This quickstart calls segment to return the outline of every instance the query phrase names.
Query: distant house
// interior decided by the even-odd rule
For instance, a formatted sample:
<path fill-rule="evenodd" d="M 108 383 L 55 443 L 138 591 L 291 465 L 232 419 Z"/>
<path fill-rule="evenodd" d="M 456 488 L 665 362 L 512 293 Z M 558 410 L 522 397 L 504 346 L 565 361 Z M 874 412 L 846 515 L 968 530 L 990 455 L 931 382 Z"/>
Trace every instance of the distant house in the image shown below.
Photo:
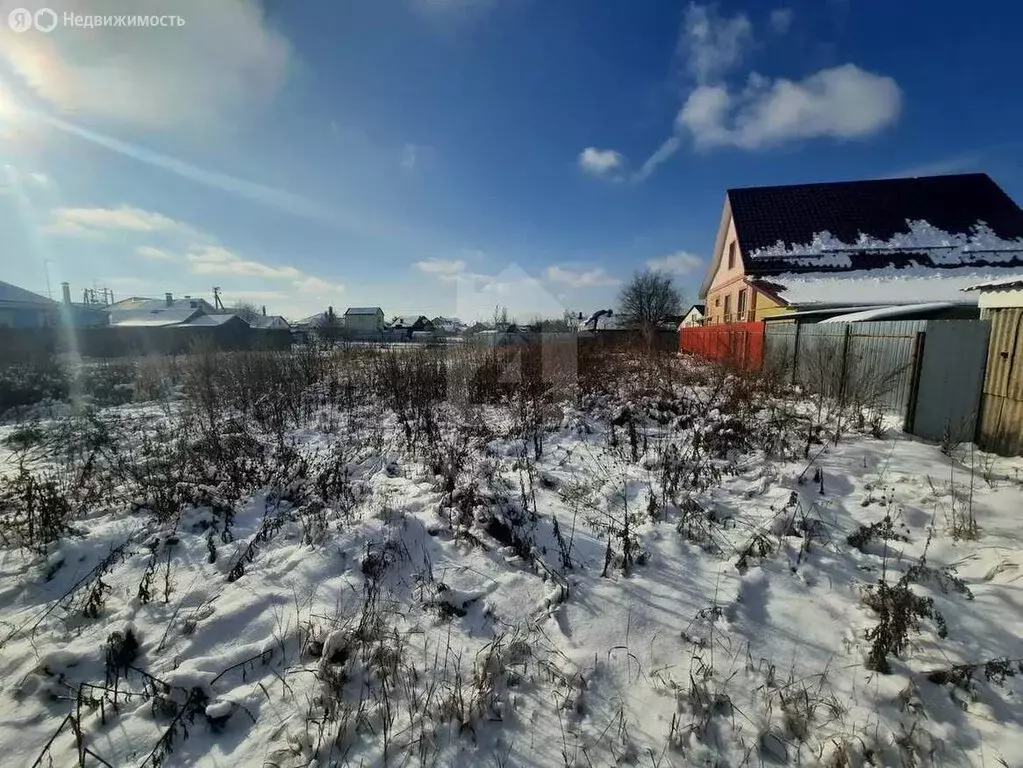
<path fill-rule="evenodd" d="M 408 339 L 412 339 L 415 334 L 419 334 L 422 339 L 424 334 L 433 334 L 435 328 L 431 320 L 422 315 L 405 315 L 395 317 L 388 326 L 389 335 L 394 338 Z"/>
<path fill-rule="evenodd" d="M 116 302 L 107 308 L 110 325 L 114 327 L 160 327 L 181 324 L 201 315 L 216 315 L 216 309 L 208 302 L 200 298 L 187 297 L 180 299 L 174 299 L 172 293 L 166 293 L 164 299 L 156 299 L 133 297 Z"/>
<path fill-rule="evenodd" d="M 925 305 L 928 312 L 975 304 L 977 300 L 961 292 L 964 287 L 1015 272 L 1023 273 L 1023 211 L 987 174 L 955 175 L 736 189 L 727 190 L 709 269 L 700 291 L 707 325 L 814 314 L 820 319 L 859 310 L 893 308 L 902 313 L 907 305 Z"/>
<path fill-rule="evenodd" d="M 283 331 L 291 331 L 291 326 L 283 316 L 259 314 L 249 318 L 248 323 L 253 329 Z"/>
<path fill-rule="evenodd" d="M 13 328 L 40 328 L 55 325 L 58 319 L 59 305 L 52 300 L 9 283 L 0 281 L 0 327 Z"/>
<path fill-rule="evenodd" d="M 431 320 L 435 333 L 439 335 L 448 336 L 456 336 L 465 332 L 467 328 L 466 324 L 458 318 L 438 316 Z"/>
<path fill-rule="evenodd" d="M 703 326 L 705 317 L 704 314 L 704 304 L 693 304 L 690 308 L 684 315 L 680 324 L 681 327 L 692 327 Z"/>
<path fill-rule="evenodd" d="M 370 337 L 378 337 L 384 328 L 384 313 L 380 307 L 351 307 L 345 310 L 343 322 L 346 335 L 357 338 L 361 336 Z"/>

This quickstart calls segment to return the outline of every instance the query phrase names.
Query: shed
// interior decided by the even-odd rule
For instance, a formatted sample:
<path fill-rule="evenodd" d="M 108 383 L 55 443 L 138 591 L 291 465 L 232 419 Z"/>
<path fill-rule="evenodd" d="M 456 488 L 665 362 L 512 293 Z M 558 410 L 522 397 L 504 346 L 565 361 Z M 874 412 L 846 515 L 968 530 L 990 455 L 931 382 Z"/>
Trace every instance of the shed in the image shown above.
<path fill-rule="evenodd" d="M 978 293 L 982 319 L 990 320 L 991 328 L 977 442 L 982 448 L 1004 455 L 1023 455 L 1023 272 L 970 286 L 965 290 Z"/>

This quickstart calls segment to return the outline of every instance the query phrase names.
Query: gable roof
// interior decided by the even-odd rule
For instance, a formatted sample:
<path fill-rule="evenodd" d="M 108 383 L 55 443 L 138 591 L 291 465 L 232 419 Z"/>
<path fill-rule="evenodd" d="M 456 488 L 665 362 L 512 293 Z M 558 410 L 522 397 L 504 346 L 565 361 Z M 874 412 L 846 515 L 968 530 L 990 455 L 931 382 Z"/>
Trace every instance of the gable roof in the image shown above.
<path fill-rule="evenodd" d="M 344 315 L 373 315 L 384 313 L 380 307 L 350 307 L 345 311 Z"/>
<path fill-rule="evenodd" d="M 247 321 L 251 327 L 255 328 L 273 330 L 282 330 L 289 329 L 290 325 L 283 316 L 275 315 L 256 315 Z"/>
<path fill-rule="evenodd" d="M 409 328 L 414 326 L 421 321 L 425 324 L 432 324 L 430 320 L 424 315 L 405 315 L 395 317 L 391 324 L 391 328 Z"/>
<path fill-rule="evenodd" d="M 165 299 L 158 299 L 139 297 L 131 297 L 114 303 L 107 308 L 114 315 L 126 312 L 141 312 L 164 311 L 169 309 L 186 310 L 200 310 L 212 314 L 216 312 L 215 308 L 205 299 L 194 297 L 172 299 L 169 305 Z"/>
<path fill-rule="evenodd" d="M 184 322 L 179 324 L 183 327 L 219 327 L 235 321 L 248 325 L 250 324 L 235 313 L 228 314 L 200 314 L 190 318 Z"/>
<path fill-rule="evenodd" d="M 155 308 L 153 309 L 123 310 L 110 313 L 110 325 L 118 327 L 158 327 L 176 325 L 184 323 L 197 316 L 204 314 L 201 309 L 185 306 Z"/>
<path fill-rule="evenodd" d="M 0 281 L 0 302 L 5 303 L 11 303 L 37 305 L 42 308 L 52 308 L 56 306 L 56 302 L 40 295 L 6 282 Z"/>
<path fill-rule="evenodd" d="M 730 189 L 727 196 L 747 274 L 772 274 L 782 271 L 867 269 L 913 263 L 922 266 L 1023 266 L 1023 210 L 985 173 L 968 174 Z"/>

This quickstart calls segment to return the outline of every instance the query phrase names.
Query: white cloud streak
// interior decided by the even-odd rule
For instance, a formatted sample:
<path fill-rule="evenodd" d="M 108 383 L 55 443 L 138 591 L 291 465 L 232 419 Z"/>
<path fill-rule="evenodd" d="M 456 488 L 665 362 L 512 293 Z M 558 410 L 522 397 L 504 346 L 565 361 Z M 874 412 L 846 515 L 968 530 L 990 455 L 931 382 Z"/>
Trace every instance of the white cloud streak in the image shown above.
<path fill-rule="evenodd" d="M 704 269 L 705 264 L 703 260 L 697 255 L 684 251 L 679 251 L 662 257 L 647 260 L 646 264 L 650 269 L 681 274 L 687 274 Z"/>
<path fill-rule="evenodd" d="M 752 25 L 748 17 L 741 13 L 726 18 L 718 15 L 714 6 L 708 6 L 691 3 L 686 11 L 677 47 L 677 53 L 685 57 L 687 70 L 698 83 L 704 83 L 720 77 L 740 64 L 745 52 L 753 40 Z"/>
<path fill-rule="evenodd" d="M 168 261 L 176 258 L 170 253 L 163 249 L 147 245 L 137 246 L 135 253 L 143 258 L 156 261 Z"/>
<path fill-rule="evenodd" d="M 581 269 L 552 265 L 546 269 L 544 276 L 550 282 L 569 286 L 575 288 L 584 288 L 617 285 L 620 281 L 607 273 L 603 268 Z"/>
<path fill-rule="evenodd" d="M 769 23 L 773 31 L 777 34 L 781 35 L 786 33 L 791 26 L 793 18 L 793 9 L 785 7 L 772 10 L 769 17 Z"/>
<path fill-rule="evenodd" d="M 103 236 L 111 232 L 137 232 L 142 233 L 165 232 L 195 232 L 191 227 L 161 214 L 123 205 L 116 208 L 56 208 L 51 211 L 51 221 L 44 230 L 52 234 L 91 236 Z"/>
<path fill-rule="evenodd" d="M 466 267 L 466 262 L 460 259 L 454 260 L 435 258 L 421 260 L 414 263 L 414 267 L 423 273 L 436 275 L 447 276 L 457 275 L 463 273 Z"/>

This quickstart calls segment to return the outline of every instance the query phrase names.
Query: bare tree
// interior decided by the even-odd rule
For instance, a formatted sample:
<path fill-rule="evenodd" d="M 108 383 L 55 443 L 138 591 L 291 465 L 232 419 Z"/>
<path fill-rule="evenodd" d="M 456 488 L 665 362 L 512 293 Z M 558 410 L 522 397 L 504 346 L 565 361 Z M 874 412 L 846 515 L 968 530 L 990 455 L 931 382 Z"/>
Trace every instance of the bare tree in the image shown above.
<path fill-rule="evenodd" d="M 317 323 L 319 336 L 331 344 L 334 344 L 337 340 L 343 336 L 344 324 L 341 317 L 336 314 L 333 306 L 329 306 Z"/>
<path fill-rule="evenodd" d="M 243 302 L 236 302 L 230 311 L 247 322 L 250 322 L 260 316 L 260 312 L 254 304 Z"/>
<path fill-rule="evenodd" d="M 681 295 L 674 285 L 671 276 L 663 272 L 652 270 L 635 273 L 631 280 L 622 288 L 619 298 L 620 313 L 641 329 L 648 343 L 652 343 L 654 336 L 659 325 L 681 312 Z"/>

